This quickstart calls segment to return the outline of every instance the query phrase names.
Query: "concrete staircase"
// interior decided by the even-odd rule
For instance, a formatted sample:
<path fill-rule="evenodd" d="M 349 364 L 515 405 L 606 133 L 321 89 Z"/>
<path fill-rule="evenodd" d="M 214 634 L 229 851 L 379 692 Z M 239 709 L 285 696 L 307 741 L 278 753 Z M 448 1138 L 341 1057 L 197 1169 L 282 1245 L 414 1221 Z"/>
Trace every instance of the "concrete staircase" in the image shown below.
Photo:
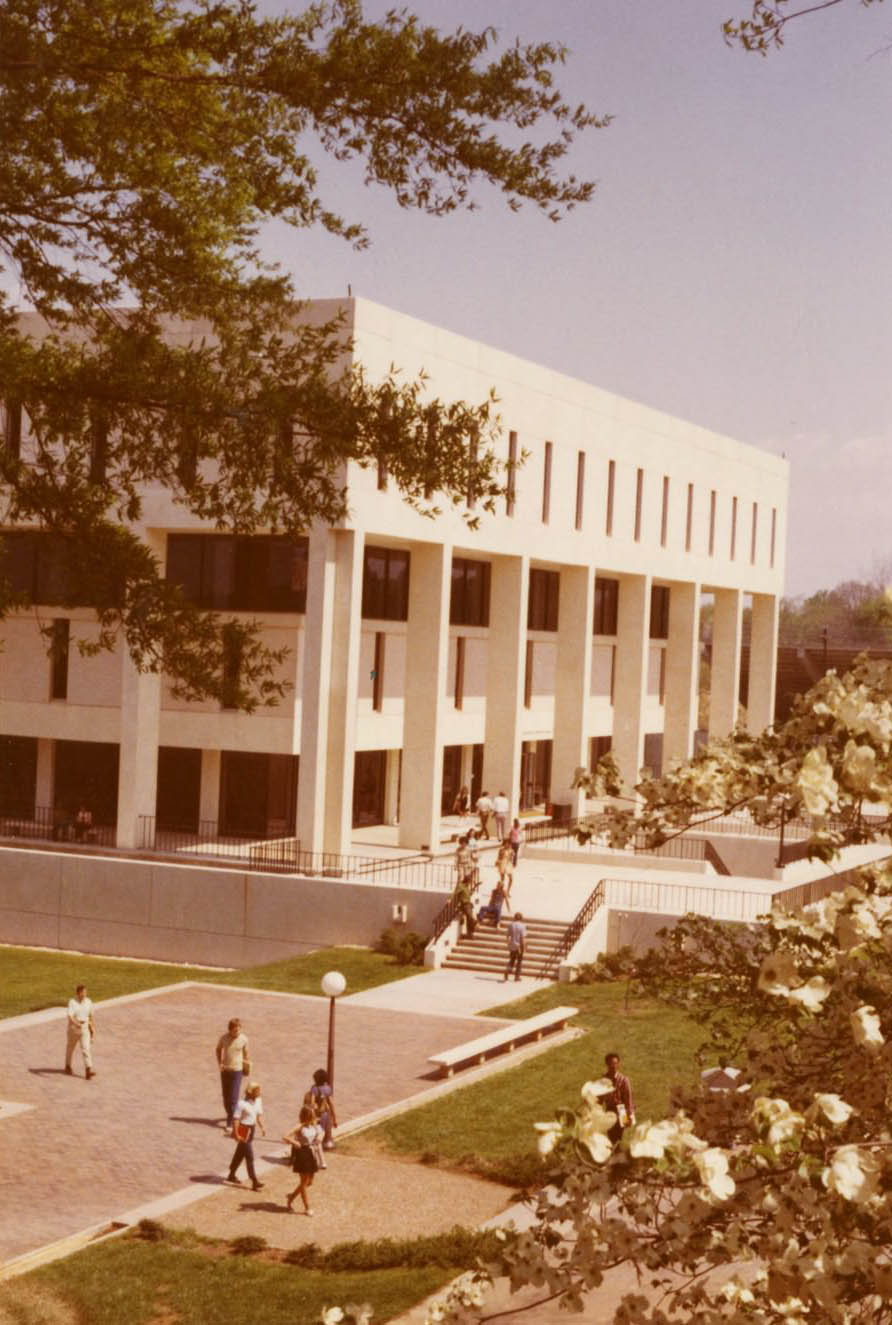
<path fill-rule="evenodd" d="M 503 973 L 507 964 L 508 956 L 506 933 L 509 917 L 503 916 L 498 928 L 487 922 L 478 923 L 473 938 L 462 937 L 451 951 L 443 964 L 445 968 L 470 970 L 491 973 Z M 557 963 L 555 949 L 568 928 L 567 922 L 541 919 L 531 919 L 525 916 L 526 940 L 523 968 L 524 976 L 557 979 Z"/>

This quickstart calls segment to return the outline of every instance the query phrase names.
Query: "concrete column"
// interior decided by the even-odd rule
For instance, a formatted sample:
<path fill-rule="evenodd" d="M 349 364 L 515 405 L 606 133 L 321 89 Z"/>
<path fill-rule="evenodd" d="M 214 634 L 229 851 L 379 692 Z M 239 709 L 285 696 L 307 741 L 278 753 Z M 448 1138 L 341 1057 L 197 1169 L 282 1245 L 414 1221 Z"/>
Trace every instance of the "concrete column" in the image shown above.
<path fill-rule="evenodd" d="M 778 600 L 774 595 L 753 594 L 747 713 L 747 726 L 749 731 L 757 733 L 774 723 L 778 625 Z"/>
<path fill-rule="evenodd" d="M 664 768 L 672 759 L 687 760 L 692 754 L 697 721 L 699 656 L 699 609 L 700 587 L 695 582 L 672 583 L 670 591 L 669 631 L 666 649 L 665 667 Z"/>
<path fill-rule="evenodd" d="M 160 724 L 161 674 L 139 672 L 125 647 L 123 651 L 121 700 L 116 845 L 121 848 L 132 848 L 141 845 L 140 819 L 144 816 L 154 817 L 156 810 L 158 751 Z"/>
<path fill-rule="evenodd" d="M 52 739 L 44 738 L 37 738 L 35 789 L 35 809 L 52 809 L 54 802 L 54 777 L 55 743 Z"/>
<path fill-rule="evenodd" d="M 594 571 L 589 567 L 563 567 L 561 571 L 555 692 L 552 773 L 552 799 L 555 804 L 569 807 L 570 817 L 579 817 L 584 808 L 584 791 L 571 787 L 576 768 L 588 766 L 588 733 L 586 727 L 586 712 L 591 680 Z"/>
<path fill-rule="evenodd" d="M 400 811 L 399 844 L 404 847 L 435 849 L 439 841 L 443 759 L 441 733 L 445 697 L 449 636 L 449 616 L 452 552 L 449 544 L 415 544 L 411 552 L 406 670 L 404 698 L 403 770 Z"/>
<path fill-rule="evenodd" d="M 728 736 L 736 726 L 739 700 L 742 605 L 742 595 L 739 590 L 715 589 L 714 596 L 713 631 L 709 715 L 709 738 L 722 738 Z"/>
<path fill-rule="evenodd" d="M 386 823 L 391 824 L 398 822 L 400 813 L 401 750 L 391 749 L 386 752 L 385 819 Z"/>
<path fill-rule="evenodd" d="M 486 706 L 482 788 L 493 795 L 503 790 L 511 803 L 511 814 L 517 814 L 520 787 L 521 727 L 527 624 L 527 610 L 529 583 L 529 558 L 504 556 L 492 558 L 490 616 L 487 659 Z"/>
<path fill-rule="evenodd" d="M 199 822 L 217 825 L 219 821 L 222 751 L 215 749 L 203 749 L 201 753 L 201 772 L 199 814 Z"/>
<path fill-rule="evenodd" d="M 651 581 L 649 576 L 623 575 L 618 577 L 619 586 L 614 695 L 614 721 L 612 750 L 628 794 L 639 780 L 643 759 L 644 723 L 649 635 L 649 614 Z"/>
<path fill-rule="evenodd" d="M 317 527 L 311 531 L 308 556 L 308 578 L 304 641 L 298 810 L 298 834 L 302 850 L 348 854 L 352 830 L 352 807 L 362 587 L 363 536 L 360 532 Z"/>

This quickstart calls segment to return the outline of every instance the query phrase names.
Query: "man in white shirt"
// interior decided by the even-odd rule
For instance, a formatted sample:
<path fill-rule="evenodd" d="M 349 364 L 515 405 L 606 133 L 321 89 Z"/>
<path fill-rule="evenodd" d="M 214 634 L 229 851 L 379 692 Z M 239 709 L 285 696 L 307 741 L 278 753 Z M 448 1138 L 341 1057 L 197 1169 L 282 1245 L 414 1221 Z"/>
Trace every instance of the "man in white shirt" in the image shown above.
<path fill-rule="evenodd" d="M 86 987 L 78 984 L 75 995 L 68 1003 L 67 1040 L 65 1074 L 73 1075 L 71 1063 L 74 1050 L 79 1045 L 82 1053 L 86 1076 L 88 1080 L 96 1075 L 92 1062 L 92 1039 L 95 1033 L 93 1019 L 93 1003 L 87 996 Z"/>
<path fill-rule="evenodd" d="M 228 1030 L 218 1041 L 216 1048 L 216 1055 L 220 1076 L 223 1103 L 226 1114 L 226 1130 L 231 1131 L 236 1108 L 240 1095 L 243 1075 L 250 1074 L 251 1068 L 248 1041 L 239 1019 L 231 1019 L 228 1024 Z"/>
<path fill-rule="evenodd" d="M 484 790 L 478 799 L 475 807 L 479 817 L 482 837 L 487 839 L 489 835 L 488 828 L 489 815 L 493 812 L 493 803 L 486 790 Z"/>
<path fill-rule="evenodd" d="M 493 799 L 492 804 L 495 818 L 496 836 L 500 842 L 504 840 L 508 831 L 508 823 L 510 812 L 510 803 L 504 792 L 500 791 Z"/>
<path fill-rule="evenodd" d="M 259 1190 L 265 1185 L 257 1179 L 254 1163 L 253 1144 L 255 1128 L 259 1127 L 262 1135 L 266 1136 L 263 1118 L 263 1108 L 260 1083 L 251 1082 L 246 1089 L 244 1097 L 236 1107 L 233 1129 L 237 1145 L 231 1160 L 226 1181 L 234 1185 L 240 1185 L 241 1181 L 236 1175 L 243 1159 L 246 1163 L 248 1174 L 254 1191 Z"/>

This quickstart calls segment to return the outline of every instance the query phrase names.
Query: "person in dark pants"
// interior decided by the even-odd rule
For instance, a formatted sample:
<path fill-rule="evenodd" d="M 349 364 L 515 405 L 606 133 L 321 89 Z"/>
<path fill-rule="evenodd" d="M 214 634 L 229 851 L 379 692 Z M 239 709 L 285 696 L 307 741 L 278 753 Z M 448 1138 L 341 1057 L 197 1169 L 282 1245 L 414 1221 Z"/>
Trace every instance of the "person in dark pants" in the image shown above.
<path fill-rule="evenodd" d="M 216 1056 L 219 1069 L 223 1104 L 226 1115 L 226 1130 L 231 1131 L 236 1110 L 239 1100 L 243 1076 L 250 1073 L 250 1058 L 247 1038 L 242 1030 L 242 1025 L 239 1019 L 229 1020 L 227 1033 L 220 1037 L 216 1047 Z"/>
<path fill-rule="evenodd" d="M 634 1124 L 635 1118 L 630 1081 L 620 1070 L 620 1056 L 614 1052 L 608 1052 L 605 1056 L 607 1076 L 612 1082 L 613 1090 L 603 1097 L 603 1107 L 608 1111 L 616 1114 L 617 1121 L 606 1134 L 615 1146 L 621 1139 L 626 1127 Z"/>
<path fill-rule="evenodd" d="M 517 910 L 507 928 L 508 961 L 503 980 L 507 981 L 513 969 L 515 980 L 519 981 L 521 977 L 521 971 L 525 945 L 526 927 L 523 921 L 522 913 Z"/>
<path fill-rule="evenodd" d="M 238 1143 L 231 1160 L 226 1181 L 235 1185 L 241 1185 L 241 1180 L 236 1176 L 243 1159 L 246 1163 L 247 1171 L 254 1191 L 260 1190 L 264 1184 L 258 1181 L 254 1165 L 253 1140 L 256 1127 L 260 1127 L 261 1135 L 266 1136 L 262 1112 L 261 1085 L 253 1081 L 247 1087 L 244 1099 L 238 1104 L 233 1125 L 233 1134 Z"/>

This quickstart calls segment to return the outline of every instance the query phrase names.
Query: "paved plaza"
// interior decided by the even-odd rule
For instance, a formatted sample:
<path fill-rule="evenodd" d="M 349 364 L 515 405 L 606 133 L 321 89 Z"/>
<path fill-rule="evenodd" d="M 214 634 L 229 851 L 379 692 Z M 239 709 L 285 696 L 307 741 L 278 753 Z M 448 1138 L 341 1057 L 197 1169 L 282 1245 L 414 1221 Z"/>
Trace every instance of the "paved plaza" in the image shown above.
<path fill-rule="evenodd" d="M 285 1148 L 276 1141 L 293 1123 L 314 1069 L 324 1064 L 328 1018 L 327 999 L 187 983 L 96 1005 L 95 1077 L 87 1083 L 77 1052 L 74 1077 L 64 1075 L 65 1012 L 62 1008 L 1 1022 L 0 1133 L 0 1184 L 8 1194 L 0 1224 L 0 1263 L 110 1220 L 193 1185 L 219 1191 L 233 1146 L 224 1133 L 215 1046 L 230 1017 L 240 1016 L 250 1041 L 253 1074 L 262 1084 L 269 1141 L 254 1143 L 258 1160 L 281 1158 Z M 480 1035 L 480 1022 L 471 1015 L 370 1006 L 347 999 L 337 1009 L 336 1101 L 342 1125 L 431 1089 L 434 1082 L 427 1056 Z M 495 987 L 479 1003 L 500 1001 Z M 487 1029 L 505 1024 L 487 1018 Z"/>

